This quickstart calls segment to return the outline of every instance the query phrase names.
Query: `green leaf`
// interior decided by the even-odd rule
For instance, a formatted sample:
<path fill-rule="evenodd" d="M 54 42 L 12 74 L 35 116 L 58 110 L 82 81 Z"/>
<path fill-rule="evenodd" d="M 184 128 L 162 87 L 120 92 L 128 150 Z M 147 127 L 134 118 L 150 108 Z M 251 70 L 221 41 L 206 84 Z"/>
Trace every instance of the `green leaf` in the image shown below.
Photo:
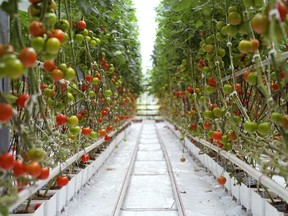
<path fill-rule="evenodd" d="M 203 21 L 202 20 L 198 20 L 195 25 L 196 28 L 199 28 L 203 26 Z"/>
<path fill-rule="evenodd" d="M 15 4 L 13 0 L 10 0 L 2 2 L 1 7 L 1 9 L 7 13 L 7 14 L 12 15 L 17 13 L 17 5 L 15 7 Z M 17 4 L 19 2 L 19 0 L 17 0 Z"/>
<path fill-rule="evenodd" d="M 3 216 L 8 216 L 9 212 L 8 213 L 8 208 L 5 206 L 0 205 L 0 215 Z"/>
<path fill-rule="evenodd" d="M 197 1 L 189 0 L 180 0 L 182 1 L 177 1 L 174 5 L 173 11 L 174 10 L 176 12 L 180 12 L 186 10 L 188 9 L 186 8 L 190 8 L 194 3 L 195 5 L 195 1 L 197 4 Z"/>
<path fill-rule="evenodd" d="M 76 1 L 80 10 L 83 14 L 84 16 L 88 16 L 92 14 L 93 13 L 99 15 L 101 15 L 100 11 L 98 10 L 96 6 L 91 4 L 89 0 L 78 0 Z"/>

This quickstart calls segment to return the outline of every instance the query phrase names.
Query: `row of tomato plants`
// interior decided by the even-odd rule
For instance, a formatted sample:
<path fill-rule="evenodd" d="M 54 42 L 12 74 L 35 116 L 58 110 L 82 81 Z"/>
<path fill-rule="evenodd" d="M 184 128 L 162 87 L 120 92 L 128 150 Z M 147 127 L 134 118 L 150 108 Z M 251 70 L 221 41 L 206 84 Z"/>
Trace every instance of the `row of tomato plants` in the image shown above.
<path fill-rule="evenodd" d="M 151 74 L 151 81 L 153 92 L 160 98 L 161 112 L 167 117 L 188 130 L 195 137 L 203 138 L 215 145 L 232 153 L 270 177 L 281 176 L 286 186 L 288 180 L 287 169 L 288 154 L 287 127 L 287 60 L 283 57 L 287 48 L 287 1 L 281 0 L 266 1 L 258 0 L 228 1 L 200 1 L 196 4 L 190 1 L 175 2 L 168 0 L 163 0 L 158 9 L 159 25 L 154 54 L 154 68 Z"/>
<path fill-rule="evenodd" d="M 124 5 L 117 0 L 112 0 L 105 2 L 74 1 L 60 0 L 29 0 L 29 5 L 27 11 L 18 11 L 19 1 L 15 0 L 11 0 L 2 2 L 1 9 L 10 15 L 11 25 L 11 43 L 0 43 L 0 79 L 5 82 L 9 82 L 10 91 L 0 90 L 0 128 L 9 128 L 11 138 L 8 149 L 2 149 L 0 160 L 1 176 L 0 180 L 1 192 L 0 203 L 1 207 L 7 206 L 17 199 L 17 193 L 31 183 L 48 178 L 50 169 L 90 145 L 96 140 L 103 137 L 107 141 L 111 140 L 108 133 L 115 130 L 135 112 L 135 99 L 141 90 L 140 84 L 141 74 L 140 68 L 139 47 L 135 25 L 136 20 L 131 1 L 127 0 Z M 68 178 L 60 173 L 55 183 L 61 187 L 68 183 Z M 89 159 L 89 154 L 84 154 L 81 159 L 86 163 Z M 3 33 L 0 38 L 8 37 Z"/>

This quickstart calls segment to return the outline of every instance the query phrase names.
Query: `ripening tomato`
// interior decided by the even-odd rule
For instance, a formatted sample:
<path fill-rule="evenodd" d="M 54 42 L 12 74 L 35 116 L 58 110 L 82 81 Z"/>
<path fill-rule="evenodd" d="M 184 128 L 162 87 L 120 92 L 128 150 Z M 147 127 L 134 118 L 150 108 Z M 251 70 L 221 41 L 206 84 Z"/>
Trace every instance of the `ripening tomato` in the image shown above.
<path fill-rule="evenodd" d="M 51 31 L 48 35 L 49 38 L 53 38 L 53 37 L 58 39 L 62 45 L 62 42 L 63 44 L 65 40 L 65 36 L 64 32 L 60 29 L 53 29 L 52 32 Z"/>
<path fill-rule="evenodd" d="M 102 123 L 103 122 L 103 118 L 98 118 L 97 122 L 98 120 L 98 123 Z"/>
<path fill-rule="evenodd" d="M 85 154 L 81 156 L 81 161 L 85 163 L 89 161 L 90 157 L 89 154 Z"/>
<path fill-rule="evenodd" d="M 5 122 L 7 122 L 12 118 L 13 114 L 13 109 L 11 105 L 6 103 L 0 103 L 0 121 Z"/>
<path fill-rule="evenodd" d="M 55 81 L 59 81 L 64 78 L 64 72 L 62 70 L 58 69 L 54 69 L 50 74 L 52 79 Z"/>
<path fill-rule="evenodd" d="M 29 33 L 32 34 L 30 35 L 34 37 L 39 36 L 43 36 L 45 34 L 45 30 L 46 31 L 44 26 L 42 22 L 36 21 L 34 21 L 30 23 L 29 28 Z"/>
<path fill-rule="evenodd" d="M 68 119 L 65 115 L 61 114 L 58 114 L 56 117 L 56 121 L 58 125 L 63 125 L 67 123 Z"/>
<path fill-rule="evenodd" d="M 93 78 L 93 76 L 89 74 L 88 73 L 85 77 L 85 79 L 87 82 L 91 82 Z"/>
<path fill-rule="evenodd" d="M 222 176 L 219 176 L 217 179 L 218 184 L 223 186 L 224 184 L 225 186 L 226 181 L 226 177 Z"/>
<path fill-rule="evenodd" d="M 58 178 L 57 176 L 56 184 L 57 186 L 62 187 L 68 184 L 69 181 L 68 177 L 64 176 L 59 176 Z"/>
<path fill-rule="evenodd" d="M 44 64 L 43 66 L 45 71 L 50 73 L 51 72 L 55 69 L 57 68 L 53 60 L 46 60 L 45 59 Z"/>
<path fill-rule="evenodd" d="M 35 48 L 29 47 L 22 49 L 19 53 L 18 59 L 19 57 L 19 59 L 25 67 L 32 67 L 35 63 L 37 59 L 37 52 L 33 49 Z"/>
<path fill-rule="evenodd" d="M 24 176 L 26 173 L 26 166 L 22 161 L 18 160 L 17 159 L 14 163 L 13 171 L 14 175 L 18 177 L 19 176 Z"/>
<path fill-rule="evenodd" d="M 80 20 L 79 22 L 78 20 L 77 27 L 79 30 L 83 30 L 86 29 L 86 22 L 84 20 Z"/>
<path fill-rule="evenodd" d="M 10 153 L 5 153 L 1 155 L 0 158 L 0 167 L 5 170 L 9 170 L 13 168 L 14 164 L 14 156 Z"/>
<path fill-rule="evenodd" d="M 256 33 L 260 34 L 264 33 L 268 29 L 269 21 L 268 16 L 263 13 L 258 13 L 252 18 L 251 23 L 253 29 Z"/>
<path fill-rule="evenodd" d="M 27 172 L 31 177 L 36 178 L 41 175 L 42 169 L 39 163 L 37 162 L 33 162 L 29 164 L 26 167 Z"/>
<path fill-rule="evenodd" d="M 104 137 L 106 134 L 106 130 L 104 129 L 100 129 L 99 132 L 101 137 Z"/>
<path fill-rule="evenodd" d="M 48 178 L 50 174 L 50 170 L 49 167 L 44 167 L 43 169 L 42 167 L 41 173 L 37 178 L 41 180 L 44 180 Z"/>
<path fill-rule="evenodd" d="M 30 96 L 26 93 L 23 94 L 17 98 L 16 103 L 19 108 L 25 108 L 29 99 L 30 99 Z"/>

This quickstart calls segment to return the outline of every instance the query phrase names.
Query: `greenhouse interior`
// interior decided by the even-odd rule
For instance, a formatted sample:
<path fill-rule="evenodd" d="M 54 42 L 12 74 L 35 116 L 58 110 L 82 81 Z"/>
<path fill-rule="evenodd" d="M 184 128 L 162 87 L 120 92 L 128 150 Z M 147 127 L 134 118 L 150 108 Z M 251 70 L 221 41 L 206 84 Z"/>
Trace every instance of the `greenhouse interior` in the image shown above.
<path fill-rule="evenodd" d="M 0 216 L 247 216 L 288 216 L 288 18 L 288 0 L 283 0 L 0 0 Z"/>

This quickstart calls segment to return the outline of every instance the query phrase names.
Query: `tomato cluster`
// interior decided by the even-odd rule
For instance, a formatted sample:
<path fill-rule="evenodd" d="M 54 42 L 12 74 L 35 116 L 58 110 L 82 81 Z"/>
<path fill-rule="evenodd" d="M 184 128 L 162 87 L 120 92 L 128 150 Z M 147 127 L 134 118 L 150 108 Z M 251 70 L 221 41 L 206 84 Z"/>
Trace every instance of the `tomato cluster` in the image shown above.
<path fill-rule="evenodd" d="M 0 168 L 10 181 L 0 180 L 7 196 L 14 197 L 15 190 L 9 190 L 16 185 L 19 191 L 38 180 L 43 180 L 49 178 L 49 171 L 53 168 L 92 144 L 96 139 L 103 138 L 105 145 L 111 140 L 111 132 L 115 130 L 134 114 L 136 109 L 135 103 L 137 96 L 140 92 L 140 60 L 138 55 L 139 45 L 136 38 L 137 32 L 131 19 L 113 15 L 114 11 L 110 10 L 110 6 L 104 7 L 99 7 L 98 2 L 86 2 L 93 4 L 90 8 L 101 8 L 101 14 L 111 14 L 111 19 L 98 19 L 88 14 L 74 1 L 65 1 L 58 4 L 53 0 L 29 0 L 30 4 L 27 13 L 17 11 L 13 1 L 10 6 L 16 10 L 12 12 L 8 10 L 5 12 L 14 17 L 22 16 L 12 21 L 16 28 L 11 28 L 11 44 L 0 44 L 0 79 L 5 78 L 5 82 L 9 82 L 10 91 L 5 92 L 0 89 L 0 128 L 5 127 L 10 130 L 10 148 L 0 153 Z M 69 181 L 64 172 L 56 180 L 58 187 L 64 187 Z M 122 4 L 116 4 L 117 11 L 125 10 Z M 88 162 L 90 153 L 83 156 L 82 161 Z M 127 11 L 127 16 L 134 16 L 134 11 Z M 132 72 L 136 77 L 131 79 Z M 1 206 L 7 205 L 0 202 Z M 107 20 L 115 24 L 107 23 Z M 116 36 L 119 40 L 116 44 Z"/>
<path fill-rule="evenodd" d="M 175 3 L 173 10 L 162 11 L 157 14 L 161 17 L 160 26 L 165 26 L 165 30 L 161 28 L 156 39 L 154 62 L 155 66 L 151 74 L 152 91 L 158 96 L 161 107 L 159 112 L 183 128 L 183 134 L 189 133 L 193 136 L 207 140 L 220 149 L 228 151 L 253 166 L 256 164 L 262 167 L 261 171 L 269 176 L 280 175 L 287 180 L 287 166 L 282 166 L 288 158 L 286 149 L 288 144 L 287 97 L 288 75 L 287 64 L 287 30 L 287 1 L 279 0 L 265 2 L 261 0 L 244 0 L 240 1 L 215 2 L 201 10 L 192 9 L 192 16 L 191 10 L 181 7 L 181 3 Z M 181 21 L 181 25 L 175 25 L 169 22 L 175 19 L 171 14 Z M 262 160 L 266 156 L 272 163 Z M 162 4 L 166 5 L 169 1 L 164 0 Z M 207 23 L 202 22 L 203 16 Z M 192 3 L 184 0 L 186 4 Z M 199 3 L 205 4 L 204 0 Z"/>

